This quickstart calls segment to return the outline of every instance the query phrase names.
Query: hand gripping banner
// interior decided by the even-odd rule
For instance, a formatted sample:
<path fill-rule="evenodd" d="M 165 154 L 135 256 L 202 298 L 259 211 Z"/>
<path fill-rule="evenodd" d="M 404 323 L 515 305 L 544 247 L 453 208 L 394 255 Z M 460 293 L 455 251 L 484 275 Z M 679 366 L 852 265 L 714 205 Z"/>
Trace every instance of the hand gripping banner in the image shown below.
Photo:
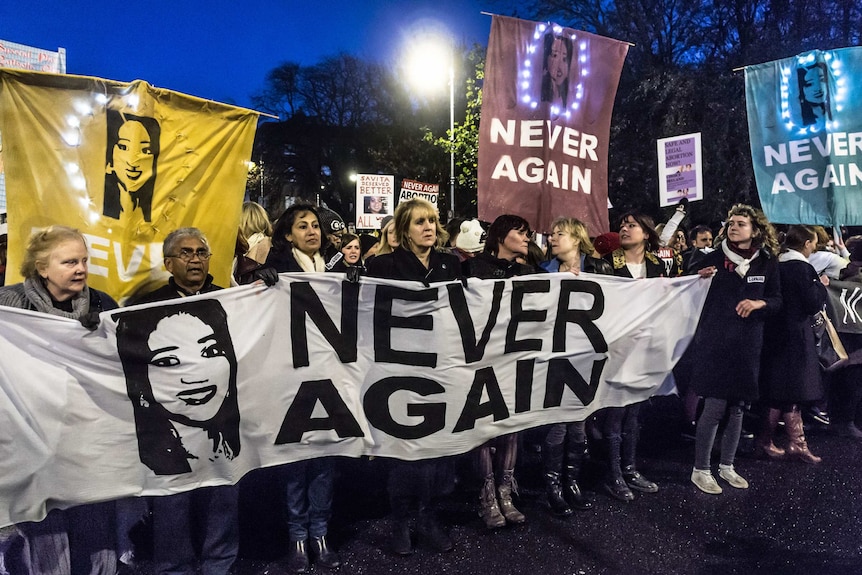
<path fill-rule="evenodd" d="M 364 278 L 361 283 L 344 282 L 341 274 L 285 274 L 273 288 L 256 285 L 103 313 L 99 329 L 90 333 L 73 320 L 0 307 L 0 525 L 43 518 L 49 509 L 128 496 L 169 494 L 209 485 L 234 483 L 252 469 L 327 455 L 374 455 L 412 460 L 464 453 L 493 437 L 549 423 L 582 420 L 601 407 L 625 405 L 674 390 L 670 372 L 692 338 L 710 282 L 696 277 L 640 280 L 590 275 L 544 274 L 509 280 L 424 285 Z"/>

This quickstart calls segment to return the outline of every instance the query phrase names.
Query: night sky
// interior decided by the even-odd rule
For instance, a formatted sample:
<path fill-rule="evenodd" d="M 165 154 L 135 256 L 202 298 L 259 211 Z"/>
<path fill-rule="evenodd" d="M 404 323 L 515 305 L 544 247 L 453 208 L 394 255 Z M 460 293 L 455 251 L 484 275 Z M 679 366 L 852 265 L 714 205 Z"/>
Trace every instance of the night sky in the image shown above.
<path fill-rule="evenodd" d="M 241 106 L 251 106 L 250 96 L 263 87 L 266 73 L 284 61 L 295 61 L 307 66 L 340 52 L 392 64 L 405 49 L 405 44 L 424 26 L 443 26 L 457 43 L 487 43 L 492 18 L 481 13 L 499 11 L 499 2 L 476 0 L 247 0 L 243 2 L 217 0 L 192 2 L 183 0 L 158 0 L 129 4 L 66 0 L 1 0 L 0 5 L 0 39 L 48 50 L 67 49 L 67 72 L 121 81 L 144 80 L 155 86 Z"/>

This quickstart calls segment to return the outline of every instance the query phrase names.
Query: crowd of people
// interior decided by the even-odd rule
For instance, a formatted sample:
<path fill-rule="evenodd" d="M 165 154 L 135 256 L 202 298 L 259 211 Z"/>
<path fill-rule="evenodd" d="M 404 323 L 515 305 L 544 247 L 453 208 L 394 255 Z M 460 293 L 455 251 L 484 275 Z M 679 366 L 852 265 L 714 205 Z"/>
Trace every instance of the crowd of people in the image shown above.
<path fill-rule="evenodd" d="M 433 205 L 419 198 L 399 203 L 393 216 L 384 218 L 378 235 L 348 233 L 342 217 L 329 209 L 297 203 L 271 223 L 264 208 L 249 201 L 243 207 L 234 260 L 232 286 L 258 282 L 274 285 L 282 272 L 340 272 L 353 282 L 364 276 L 424 283 L 472 278 L 499 279 L 539 273 L 604 274 L 644 281 L 690 274 L 712 279 L 698 328 L 675 373 L 684 413 L 695 438 L 691 477 L 692 487 L 709 494 L 750 486 L 734 465 L 746 411 L 759 415 L 755 453 L 768 460 L 789 459 L 818 464 L 804 433 L 803 412 L 827 419 L 837 434 L 859 440 L 860 367 L 852 364 L 832 375 L 828 387 L 818 360 L 812 317 L 823 309 L 830 278 L 862 283 L 862 236 L 849 238 L 845 244 L 813 226 L 795 225 L 778 232 L 757 208 L 736 204 L 719 230 L 701 224 L 683 232 L 684 205 L 658 230 L 650 216 L 632 212 L 618 218 L 616 232 L 594 236 L 579 220 L 563 216 L 554 221 L 544 251 L 534 240 L 530 223 L 518 215 L 502 215 L 486 226 L 476 220 L 453 220 L 444 228 Z M 160 574 L 227 574 L 238 554 L 238 486 L 219 486 L 159 497 L 125 499 L 51 511 L 44 520 L 5 527 L 0 533 L 6 568 L 13 573 L 113 575 L 135 561 L 129 528 L 144 516 L 152 517 L 154 565 Z M 637 455 L 641 403 L 605 408 L 587 420 L 556 423 L 543 428 L 540 445 L 548 510 L 561 517 L 593 506 L 581 485 L 581 471 L 597 441 L 602 445 L 604 476 L 599 490 L 624 503 L 662 488 L 640 472 Z M 79 230 L 55 225 L 32 234 L 20 272 L 25 281 L 0 288 L 0 305 L 77 319 L 88 329 L 98 326 L 100 312 L 119 307 L 109 295 L 87 286 L 88 246 Z M 328 536 L 337 463 L 334 458 L 322 457 L 284 465 L 281 475 L 287 528 L 286 559 L 267 568 L 268 575 L 307 572 L 312 564 L 334 570 L 343 562 Z M 392 524 L 389 550 L 398 555 L 411 554 L 417 541 L 441 553 L 456 546 L 435 514 L 436 498 L 445 497 L 454 472 L 451 458 L 388 462 L 387 488 Z M 488 530 L 521 524 L 529 519 L 516 507 L 518 488 L 515 472 L 522 437 L 514 433 L 497 437 L 464 456 L 477 458 L 477 513 Z M 220 290 L 208 272 L 212 254 L 205 234 L 196 228 L 179 228 L 165 237 L 163 251 L 169 284 L 149 293 L 136 295 L 128 304 L 156 302 Z M 153 464 L 181 470 L 197 464 L 188 444 L 176 440 L 176 431 L 162 443 L 150 446 Z M 167 413 L 170 425 L 209 435 L 214 457 L 231 458 L 236 455 L 229 436 L 216 436 L 182 414 Z M 712 448 L 721 429 L 717 478 L 713 473 Z M 133 324 L 118 326 L 118 344 Z M 849 351 L 862 348 L 862 342 L 847 338 Z M 783 421 L 786 440 L 778 441 L 777 429 Z"/>

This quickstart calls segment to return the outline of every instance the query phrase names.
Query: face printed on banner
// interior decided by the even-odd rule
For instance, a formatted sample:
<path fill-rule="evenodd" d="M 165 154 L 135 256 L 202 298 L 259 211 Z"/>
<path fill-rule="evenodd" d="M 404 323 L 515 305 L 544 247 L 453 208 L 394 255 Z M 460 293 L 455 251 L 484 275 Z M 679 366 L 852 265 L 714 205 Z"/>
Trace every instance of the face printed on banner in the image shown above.
<path fill-rule="evenodd" d="M 310 256 L 320 249 L 321 243 L 321 232 L 317 216 L 312 211 L 306 211 L 298 214 L 291 228 L 291 232 L 285 238 L 297 249 L 303 253 Z"/>
<path fill-rule="evenodd" d="M 410 226 L 408 235 L 413 248 L 422 249 L 433 248 L 436 243 L 437 237 L 436 226 L 437 222 L 437 218 L 436 214 L 423 212 L 425 210 L 415 210 L 411 218 Z"/>
<path fill-rule="evenodd" d="M 369 209 L 369 213 L 378 214 L 383 212 L 383 202 L 381 197 L 375 196 L 371 196 L 369 199 L 369 203 L 368 205 Z"/>
<path fill-rule="evenodd" d="M 359 240 L 358 238 L 351 241 L 346 245 L 342 246 L 341 251 L 344 256 L 344 261 L 349 265 L 356 265 L 359 261 L 361 254 L 361 249 Z"/>
<path fill-rule="evenodd" d="M 825 73 L 821 67 L 813 67 L 806 70 L 804 74 L 802 87 L 803 89 L 803 97 L 806 102 L 817 104 L 823 104 L 825 101 L 825 90 L 826 80 Z"/>
<path fill-rule="evenodd" d="M 143 124 L 137 121 L 128 121 L 119 128 L 119 139 L 113 150 L 114 170 L 122 186 L 129 192 L 134 192 L 141 188 L 153 175 L 154 156 L 149 134 Z"/>
<path fill-rule="evenodd" d="M 88 251 L 83 242 L 76 240 L 67 240 L 57 245 L 51 252 L 46 263 L 36 264 L 39 274 L 45 282 L 46 287 L 53 298 L 58 301 L 66 301 L 80 294 L 86 286 L 88 274 Z"/>
<path fill-rule="evenodd" d="M 562 38 L 555 38 L 552 43 L 551 47 L 547 60 L 547 69 L 552 82 L 558 87 L 564 83 L 568 78 L 570 64 L 568 51 Z"/>
<path fill-rule="evenodd" d="M 226 356 L 223 342 L 218 341 L 212 327 L 192 315 L 182 313 L 161 319 L 148 339 L 148 346 L 153 355 L 148 368 L 148 375 L 154 399 L 171 414 L 184 417 L 195 422 L 204 422 L 213 418 L 219 410 L 229 390 L 230 364 Z"/>
<path fill-rule="evenodd" d="M 622 223 L 619 231 L 620 239 L 620 244 L 624 249 L 646 244 L 647 235 L 638 222 L 633 217 L 629 216 Z"/>
<path fill-rule="evenodd" d="M 754 235 L 754 231 L 750 219 L 746 216 L 734 215 L 726 222 L 726 233 L 728 240 L 737 245 L 743 249 L 749 248 Z"/>
<path fill-rule="evenodd" d="M 551 251 L 554 256 L 559 256 L 567 254 L 578 248 L 575 238 L 559 227 L 555 227 L 549 239 L 549 243 L 551 247 Z"/>

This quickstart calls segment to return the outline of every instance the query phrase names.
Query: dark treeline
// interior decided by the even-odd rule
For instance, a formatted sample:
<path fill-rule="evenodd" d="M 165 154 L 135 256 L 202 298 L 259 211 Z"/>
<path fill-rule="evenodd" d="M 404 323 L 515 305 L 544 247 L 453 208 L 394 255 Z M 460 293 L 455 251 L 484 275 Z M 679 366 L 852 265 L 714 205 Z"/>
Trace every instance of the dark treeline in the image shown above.
<path fill-rule="evenodd" d="M 702 132 L 705 200 L 691 205 L 690 218 L 697 223 L 717 222 L 735 200 L 759 204 L 752 174 L 744 93 L 744 73 L 733 69 L 790 56 L 813 49 L 826 50 L 858 45 L 862 34 L 862 5 L 856 0 L 653 0 L 539 0 L 520 2 L 514 10 L 510 1 L 500 0 L 498 13 L 533 20 L 547 20 L 631 43 L 615 104 L 610 147 L 610 198 L 617 211 L 638 209 L 664 220 L 659 207 L 655 139 L 693 132 Z M 443 207 L 448 183 L 448 99 L 444 85 L 436 98 L 422 99 L 405 83 L 401 69 L 367 62 L 341 54 L 306 68 L 289 62 L 271 71 L 255 102 L 259 109 L 280 115 L 282 122 L 267 122 L 260 127 L 253 158 L 264 160 L 266 207 L 277 213 L 287 195 L 321 200 L 350 218 L 354 186 L 348 177 L 355 172 L 387 173 L 441 184 Z M 475 215 L 475 169 L 483 48 L 462 49 L 463 58 L 456 70 L 456 193 L 459 215 Z M 261 186 L 255 175 L 249 182 L 250 197 L 258 199 Z"/>

